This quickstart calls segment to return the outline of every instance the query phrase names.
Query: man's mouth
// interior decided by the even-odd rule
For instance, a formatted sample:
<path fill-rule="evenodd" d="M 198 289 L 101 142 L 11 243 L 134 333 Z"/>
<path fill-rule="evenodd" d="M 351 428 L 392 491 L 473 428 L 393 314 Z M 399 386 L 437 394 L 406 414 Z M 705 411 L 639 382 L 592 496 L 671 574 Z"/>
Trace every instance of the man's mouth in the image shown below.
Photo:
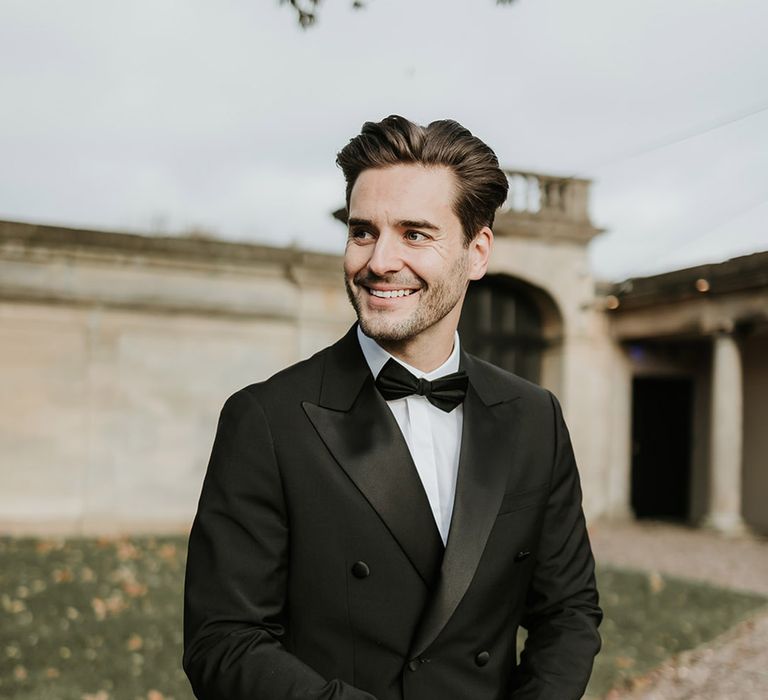
<path fill-rule="evenodd" d="M 410 289 L 386 290 L 381 290 L 370 288 L 366 288 L 370 295 L 380 298 L 391 298 L 407 296 L 418 290 Z"/>

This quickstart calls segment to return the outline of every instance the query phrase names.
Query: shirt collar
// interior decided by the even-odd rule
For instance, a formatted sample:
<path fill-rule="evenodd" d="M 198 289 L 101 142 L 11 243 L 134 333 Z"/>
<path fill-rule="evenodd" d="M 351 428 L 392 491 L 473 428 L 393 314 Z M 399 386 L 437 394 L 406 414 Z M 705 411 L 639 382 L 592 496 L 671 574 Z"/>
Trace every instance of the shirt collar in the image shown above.
<path fill-rule="evenodd" d="M 425 372 L 413 367 L 393 356 L 379 345 L 376 341 L 364 334 L 358 323 L 357 330 L 357 336 L 362 352 L 374 378 L 377 378 L 385 363 L 391 358 L 398 362 L 415 376 L 424 378 L 430 381 L 458 371 L 460 360 L 460 344 L 458 332 L 455 332 L 453 349 L 451 355 L 441 366 L 430 372 Z"/>

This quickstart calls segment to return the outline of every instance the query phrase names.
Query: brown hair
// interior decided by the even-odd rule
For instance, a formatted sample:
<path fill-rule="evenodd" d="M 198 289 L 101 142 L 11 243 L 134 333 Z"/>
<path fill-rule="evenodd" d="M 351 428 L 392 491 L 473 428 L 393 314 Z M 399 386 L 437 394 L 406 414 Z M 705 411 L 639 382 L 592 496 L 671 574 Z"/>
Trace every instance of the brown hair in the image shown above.
<path fill-rule="evenodd" d="M 360 173 L 367 169 L 386 167 L 399 164 L 420 164 L 426 166 L 444 166 L 450 168 L 456 177 L 458 192 L 453 208 L 463 228 L 465 246 L 471 242 L 483 226 L 492 226 L 496 209 L 501 206 L 507 197 L 508 181 L 493 150 L 458 122 L 451 120 L 434 121 L 425 127 L 416 124 L 400 116 L 392 115 L 379 122 L 365 122 L 359 135 L 353 138 L 337 155 L 336 163 L 343 171 L 346 181 L 346 204 L 349 209 L 351 191 Z"/>

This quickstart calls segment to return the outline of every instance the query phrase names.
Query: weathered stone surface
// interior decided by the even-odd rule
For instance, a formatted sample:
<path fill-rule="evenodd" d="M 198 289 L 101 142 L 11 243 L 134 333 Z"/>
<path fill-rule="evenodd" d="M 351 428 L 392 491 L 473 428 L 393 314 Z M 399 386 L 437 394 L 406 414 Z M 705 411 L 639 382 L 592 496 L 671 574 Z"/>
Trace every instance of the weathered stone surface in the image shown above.
<path fill-rule="evenodd" d="M 340 283 L 340 258 L 257 246 L 104 234 L 5 223 L 0 225 L 0 439 L 3 458 L 3 487 L 0 491 L 0 529 L 20 533 L 100 533 L 183 530 L 190 526 L 221 406 L 228 395 L 244 385 L 260 380 L 338 338 L 354 318 Z"/>
<path fill-rule="evenodd" d="M 85 533 L 185 529 L 193 514 L 220 407 L 230 393 L 316 351 L 341 336 L 355 317 L 343 291 L 340 256 L 202 238 L 156 237 L 0 221 L 0 449 L 4 487 L 0 493 L 0 531 Z M 748 526 L 768 533 L 768 515 L 762 495 L 768 486 L 765 458 L 768 446 L 768 253 L 614 285 L 596 284 L 589 267 L 587 244 L 599 231 L 588 219 L 588 181 L 509 171 L 523 188 L 497 216 L 495 247 L 488 273 L 520 283 L 542 320 L 541 383 L 560 398 L 579 462 L 587 516 L 630 517 L 633 378 L 645 376 L 687 376 L 695 385 L 688 521 L 698 523 L 710 512 L 724 473 L 712 460 L 717 449 L 734 453 L 728 437 L 712 444 L 713 336 L 731 332 L 743 369 L 743 436 L 741 488 L 735 478 L 728 479 L 729 511 L 740 511 Z M 727 385 L 717 396 L 736 396 L 738 387 Z M 732 504 L 740 488 L 742 506 Z"/>

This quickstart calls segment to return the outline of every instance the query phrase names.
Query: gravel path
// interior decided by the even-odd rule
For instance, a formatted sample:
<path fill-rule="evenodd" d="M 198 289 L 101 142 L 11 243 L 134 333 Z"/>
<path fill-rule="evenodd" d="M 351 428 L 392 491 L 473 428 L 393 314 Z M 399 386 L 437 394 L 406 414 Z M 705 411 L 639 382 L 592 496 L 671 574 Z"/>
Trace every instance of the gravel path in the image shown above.
<path fill-rule="evenodd" d="M 638 681 L 634 689 L 630 691 L 611 691 L 606 700 L 765 700 L 768 696 L 768 612 L 764 611 L 758 615 L 733 629 L 710 644 L 679 655 Z"/>
<path fill-rule="evenodd" d="M 658 572 L 679 577 L 704 581 L 731 589 L 756 592 L 768 595 L 768 540 L 748 537 L 728 538 L 706 531 L 661 524 L 615 523 L 596 523 L 590 531 L 595 556 L 598 563 Z M 673 658 L 654 671 L 638 680 L 633 689 L 611 691 L 606 700 L 766 700 L 768 696 L 768 609 L 764 608 L 755 616 L 708 644 Z"/>
<path fill-rule="evenodd" d="M 768 540 L 751 537 L 726 537 L 709 531 L 657 523 L 605 523 L 594 524 L 589 531 L 597 563 L 664 573 L 682 578 L 701 580 L 730 589 L 757 592 L 768 596 Z"/>

